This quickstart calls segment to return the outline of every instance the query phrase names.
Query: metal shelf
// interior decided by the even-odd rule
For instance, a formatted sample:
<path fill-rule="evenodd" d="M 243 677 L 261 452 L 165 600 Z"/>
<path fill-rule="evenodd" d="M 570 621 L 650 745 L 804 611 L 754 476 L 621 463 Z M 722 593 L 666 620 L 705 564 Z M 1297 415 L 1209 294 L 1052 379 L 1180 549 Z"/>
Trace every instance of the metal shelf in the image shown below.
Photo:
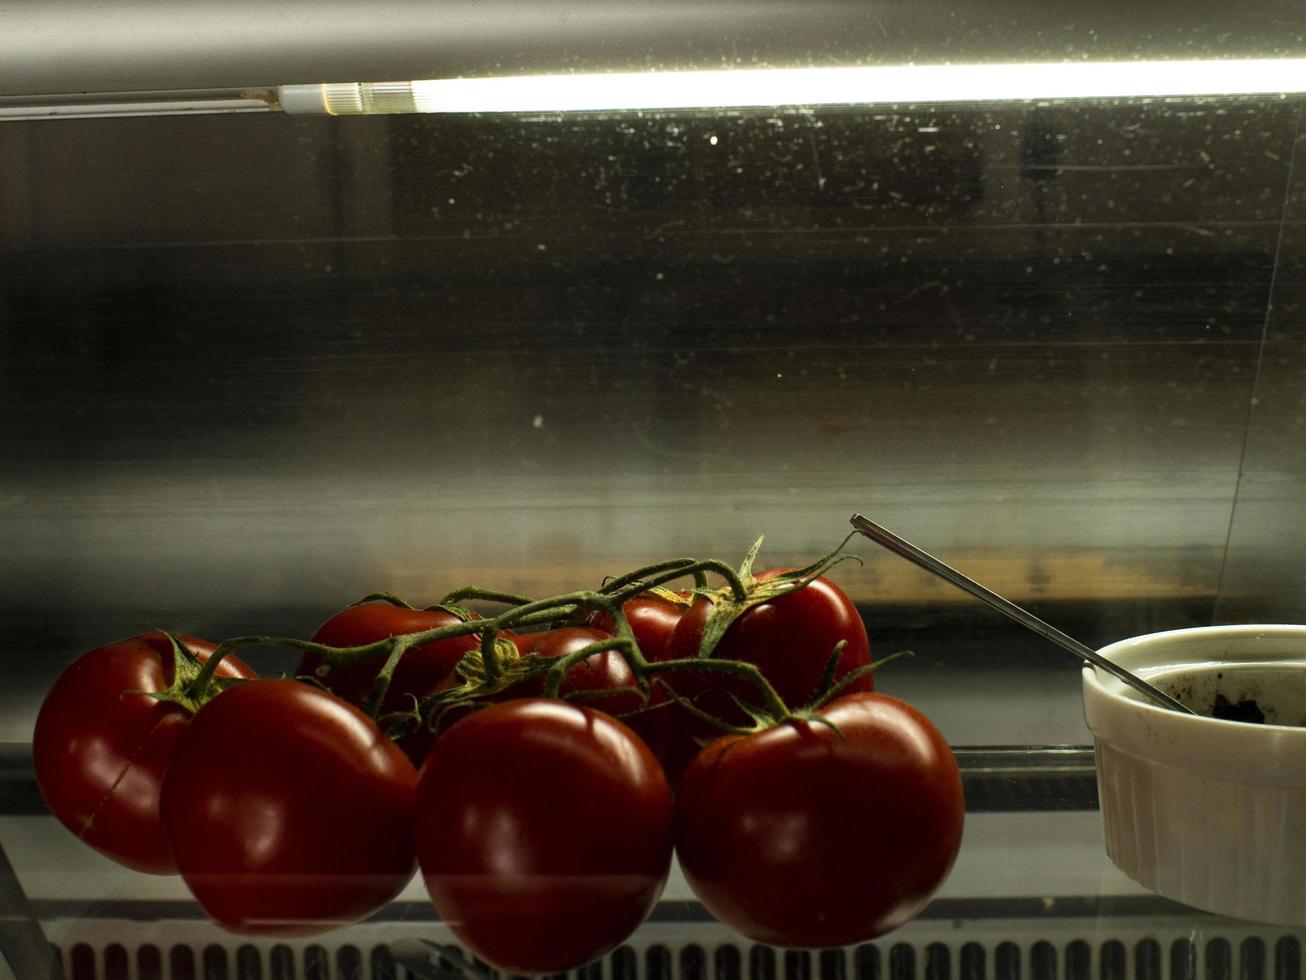
<path fill-rule="evenodd" d="M 1092 748 L 1084 746 L 980 746 L 955 748 L 970 812 L 1017 812 L 1059 810 L 1097 810 L 1097 790 Z M 31 816 L 48 813 L 32 771 L 30 743 L 0 742 L 0 816 Z"/>

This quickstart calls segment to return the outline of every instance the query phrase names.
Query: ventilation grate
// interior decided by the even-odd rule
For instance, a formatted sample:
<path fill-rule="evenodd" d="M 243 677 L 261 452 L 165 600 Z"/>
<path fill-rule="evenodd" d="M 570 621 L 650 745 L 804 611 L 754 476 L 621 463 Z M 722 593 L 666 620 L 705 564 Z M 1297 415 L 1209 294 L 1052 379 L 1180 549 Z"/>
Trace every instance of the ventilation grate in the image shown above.
<path fill-rule="evenodd" d="M 1267 934 L 1233 938 L 1180 936 L 1163 943 L 1156 938 L 1053 941 L 878 942 L 853 948 L 812 951 L 786 950 L 735 942 L 674 944 L 659 942 L 642 947 L 623 946 L 597 964 L 549 980 L 1302 980 L 1300 936 Z M 389 945 L 327 945 L 177 944 L 165 947 L 148 942 L 132 948 L 115 941 L 99 947 L 85 941 L 54 949 L 66 980 L 457 980 L 464 975 L 453 963 L 434 952 L 427 963 L 415 965 Z M 478 974 L 489 980 L 511 980 L 481 965 L 476 964 Z"/>

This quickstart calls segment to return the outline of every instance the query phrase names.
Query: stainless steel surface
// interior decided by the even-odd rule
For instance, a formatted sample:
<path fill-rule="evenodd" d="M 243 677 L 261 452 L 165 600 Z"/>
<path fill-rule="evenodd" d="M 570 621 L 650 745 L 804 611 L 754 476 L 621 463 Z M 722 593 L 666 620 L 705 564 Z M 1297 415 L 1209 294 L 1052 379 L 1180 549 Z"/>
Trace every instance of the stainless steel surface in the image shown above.
<path fill-rule="evenodd" d="M 980 600 L 1044 638 L 1117 678 L 1160 706 L 1182 713 L 1195 714 L 1191 709 L 1121 666 L 1099 655 L 1095 650 L 1076 640 L 885 528 L 855 513 L 849 520 L 857 531 L 889 550 L 914 563 Z"/>
<path fill-rule="evenodd" d="M 521 73 L 785 65 L 961 63 L 1169 58 L 1293 57 L 1305 51 L 1298 6 L 1290 0 L 1269 0 L 1251 5 L 1164 2 L 1129 6 L 999 0 L 981 4 L 863 2 L 859 0 L 736 0 L 707 4 L 673 0 L 623 0 L 600 4 L 563 0 L 538 3 L 392 0 L 381 3 L 292 0 L 271 4 L 240 0 L 183 5 L 164 1 L 88 4 L 72 0 L 16 0 L 0 8 L 0 37 L 5 38 L 5 57 L 0 63 L 0 96 L 172 89 L 238 88 L 332 81 L 379 81 Z"/>
<path fill-rule="evenodd" d="M 1216 622 L 1258 622 L 1266 612 L 1286 611 L 1287 622 L 1306 623 L 1306 575 L 1302 574 L 1301 557 L 1306 551 L 1306 385 L 1306 262 L 1306 148 L 1300 136 L 1296 142 L 1277 254 L 1273 309 L 1267 311 L 1254 388 L 1247 411 L 1247 430 L 1240 462 L 1236 500 L 1230 522 L 1228 546 L 1216 608 Z"/>
<path fill-rule="evenodd" d="M 798 565 L 831 548 L 850 511 L 867 506 L 888 526 L 911 526 L 988 586 L 1094 646 L 1137 633 L 1249 617 L 1289 623 L 1306 615 L 1296 557 L 1306 490 L 1299 473 L 1303 353 L 1299 329 L 1298 103 L 1275 98 L 1196 101 L 522 120 L 409 117 L 317 121 L 265 115 L 51 121 L 0 128 L 0 661 L 0 735 L 26 740 L 41 691 L 75 654 L 152 621 L 208 636 L 312 630 L 339 606 L 382 588 L 424 603 L 471 581 L 532 593 L 560 592 L 671 554 L 737 559 L 764 532 L 763 563 Z M 956 743 L 1085 742 L 1076 675 L 1049 664 L 1037 637 L 996 625 L 946 584 L 887 554 L 835 572 L 864 613 L 876 650 L 914 649 L 876 682 L 919 703 Z"/>
<path fill-rule="evenodd" d="M 0 121 L 172 115 L 211 113 L 267 112 L 277 108 L 275 91 L 267 90 L 207 90 L 198 92 L 192 91 L 109 93 L 16 97 L 0 95 Z"/>

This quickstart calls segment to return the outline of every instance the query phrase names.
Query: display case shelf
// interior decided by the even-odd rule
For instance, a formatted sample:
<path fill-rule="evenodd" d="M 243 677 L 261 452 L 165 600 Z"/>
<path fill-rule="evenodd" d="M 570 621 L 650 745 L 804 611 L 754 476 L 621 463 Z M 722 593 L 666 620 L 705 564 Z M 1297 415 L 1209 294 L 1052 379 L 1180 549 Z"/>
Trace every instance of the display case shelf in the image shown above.
<path fill-rule="evenodd" d="M 967 831 L 957 865 L 938 895 L 913 922 L 860 947 L 815 951 L 777 949 L 749 942 L 714 921 L 693 895 L 677 868 L 649 919 L 620 949 L 575 974 L 575 980 L 1243 980 L 1301 980 L 1302 930 L 1236 921 L 1195 910 L 1144 891 L 1111 867 L 1102 850 L 1092 750 L 1084 746 L 957 747 L 967 798 Z M 53 947 L 64 978 L 211 980 L 420 980 L 461 976 L 441 953 L 456 944 L 416 881 L 395 901 L 365 923 L 309 940 L 254 939 L 226 933 L 207 922 L 178 879 L 135 876 L 90 853 L 45 813 L 23 743 L 6 743 L 0 751 L 0 839 L 12 853 L 4 921 L 5 953 L 30 970 L 39 968 L 42 951 Z M 477 977 L 495 973 L 472 964 Z"/>

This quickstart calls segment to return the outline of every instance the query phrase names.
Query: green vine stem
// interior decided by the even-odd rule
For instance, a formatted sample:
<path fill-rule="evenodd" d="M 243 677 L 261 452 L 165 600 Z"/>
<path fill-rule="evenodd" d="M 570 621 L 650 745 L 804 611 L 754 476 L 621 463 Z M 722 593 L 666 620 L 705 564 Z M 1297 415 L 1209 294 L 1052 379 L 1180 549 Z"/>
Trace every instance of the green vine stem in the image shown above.
<path fill-rule="evenodd" d="M 495 639 L 502 630 L 553 624 L 586 610 L 603 612 L 612 620 L 614 636 L 542 665 L 533 663 L 519 672 L 520 678 L 545 673 L 545 694 L 556 697 L 567 671 L 580 661 L 609 650 L 617 652 L 628 663 L 640 693 L 647 703 L 652 676 L 680 671 L 700 671 L 740 677 L 756 689 L 767 713 L 777 721 L 793 716 L 791 711 L 756 666 L 738 661 L 698 658 L 652 663 L 644 659 L 623 610 L 624 603 L 638 595 L 684 577 L 692 577 L 698 590 L 704 590 L 711 574 L 723 578 L 726 603 L 743 605 L 751 600 L 752 577 L 748 559 L 738 572 L 722 561 L 678 558 L 654 564 L 615 578 L 596 591 L 579 590 L 543 599 L 469 586 L 450 593 L 439 605 L 452 607 L 457 600 L 474 599 L 506 603 L 510 607 L 496 615 L 400 635 L 353 647 L 334 647 L 302 638 L 250 635 L 223 640 L 185 688 L 187 694 L 200 698 L 209 691 L 217 668 L 226 655 L 241 647 L 280 646 L 318 654 L 328 668 L 338 668 L 381 657 L 386 658 L 375 680 L 367 708 L 374 717 L 401 658 L 413 648 L 459 636 L 480 635 L 481 682 L 429 698 L 418 707 L 424 718 L 439 705 L 472 698 L 477 692 L 502 686 L 507 665 Z M 362 601 L 386 601 L 413 608 L 387 593 L 376 593 Z M 801 572 L 805 574 L 828 566 L 839 549 Z"/>
<path fill-rule="evenodd" d="M 685 569 L 695 565 L 697 561 L 687 558 L 680 558 L 663 561 L 608 580 L 599 591 L 604 594 L 613 593 L 633 584 L 641 583 L 643 579 L 651 575 L 672 570 L 678 570 L 677 578 L 685 574 Z"/>
<path fill-rule="evenodd" d="M 734 599 L 744 602 L 748 595 L 747 587 L 735 569 L 721 561 L 713 559 L 673 559 L 643 568 L 611 580 L 600 590 L 600 594 L 610 595 L 617 594 L 630 598 L 650 589 L 686 576 L 692 576 L 698 588 L 706 587 L 708 574 L 715 574 L 724 579 Z"/>
<path fill-rule="evenodd" d="M 725 674 L 741 677 L 753 685 L 761 695 L 767 712 L 774 721 L 779 722 L 791 717 L 793 713 L 763 674 L 755 665 L 741 661 L 696 657 L 677 660 L 662 661 L 647 665 L 646 672 L 652 675 L 677 671 L 698 671 Z"/>
<path fill-rule="evenodd" d="M 365 710 L 369 716 L 375 717 L 386 694 L 393 674 L 403 656 L 413 646 L 405 635 L 393 638 L 391 650 L 384 664 L 373 681 L 373 689 Z"/>
<path fill-rule="evenodd" d="M 473 586 L 465 586 L 448 594 L 440 601 L 440 605 L 458 604 L 466 600 L 476 600 L 506 604 L 512 606 L 518 606 L 527 604 L 533 601 L 531 598 L 516 594 Z"/>
<path fill-rule="evenodd" d="M 693 701 L 678 694 L 673 689 L 670 693 L 672 698 L 680 709 L 724 734 L 745 735 L 757 730 L 753 727 L 733 725 L 698 707 Z"/>
<path fill-rule="evenodd" d="M 642 669 L 644 663 L 643 658 L 632 640 L 617 635 L 609 639 L 597 641 L 569 654 L 554 659 L 547 670 L 544 696 L 550 698 L 558 698 L 560 687 L 571 667 L 580 662 L 602 653 L 610 651 L 618 652 L 632 668 L 632 672 L 642 695 L 647 698 L 648 684 Z"/>
<path fill-rule="evenodd" d="M 480 649 L 483 667 L 487 683 L 497 683 L 503 672 L 497 649 L 495 630 L 488 629 L 480 634 Z"/>
<path fill-rule="evenodd" d="M 383 591 L 369 594 L 351 604 L 351 607 L 365 604 L 373 602 L 384 602 L 402 609 L 412 610 L 415 608 L 410 603 L 398 596 L 392 593 Z"/>

